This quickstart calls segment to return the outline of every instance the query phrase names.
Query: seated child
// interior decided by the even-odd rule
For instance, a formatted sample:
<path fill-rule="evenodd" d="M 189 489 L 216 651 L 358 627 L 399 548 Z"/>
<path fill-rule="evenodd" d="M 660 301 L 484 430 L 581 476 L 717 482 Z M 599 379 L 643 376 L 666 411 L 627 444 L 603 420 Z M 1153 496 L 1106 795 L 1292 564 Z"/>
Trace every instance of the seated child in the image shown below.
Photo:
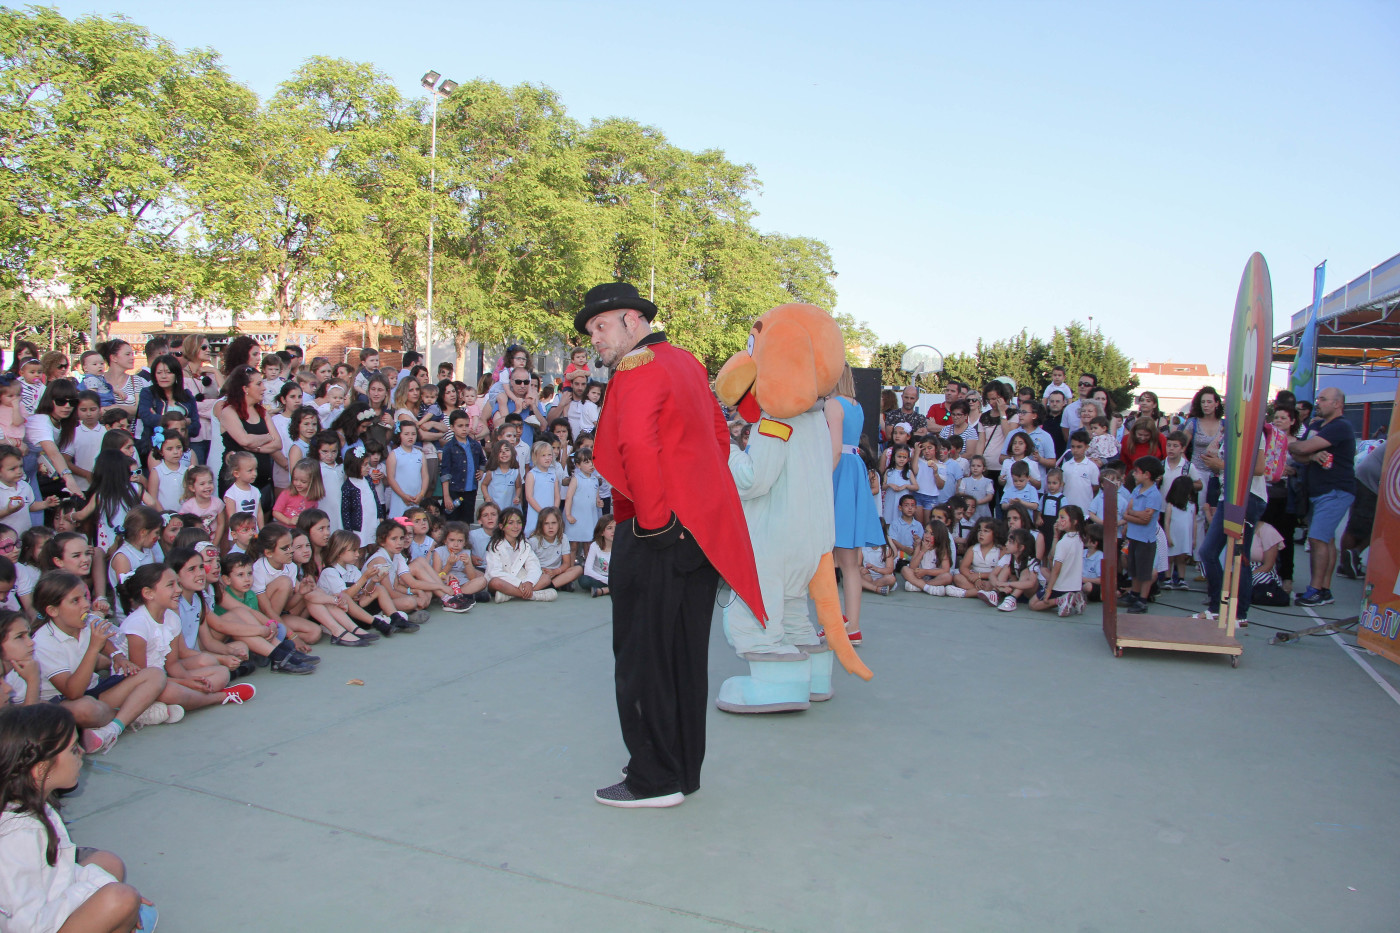
<path fill-rule="evenodd" d="M 595 526 L 594 537 L 584 561 L 584 574 L 581 578 L 581 584 L 590 591 L 592 597 L 609 595 L 609 565 L 616 524 L 611 515 L 604 513 Z"/>
<path fill-rule="evenodd" d="M 911 560 L 901 571 L 907 592 L 922 592 L 935 596 L 944 596 L 948 585 L 953 583 L 953 571 L 954 561 L 947 526 L 941 521 L 933 520 L 925 530 Z"/>
<path fill-rule="evenodd" d="M 60 793 L 76 788 L 82 771 L 82 750 L 79 744 L 79 728 L 72 713 L 62 706 L 42 704 L 6 711 L 0 733 L 0 758 L 14 769 L 0 775 L 6 789 L 6 808 L 0 816 L 0 850 L 7 870 L 0 872 L 0 904 L 4 905 L 5 930 L 28 931 L 79 931 L 153 929 L 157 921 L 156 912 L 135 888 L 124 883 L 126 869 L 121 859 L 109 852 L 75 847 L 59 814 Z"/>
<path fill-rule="evenodd" d="M 557 590 L 550 589 L 537 557 L 524 538 L 524 517 L 519 509 L 513 507 L 503 510 L 497 529 L 486 549 L 488 586 L 494 592 L 494 602 L 502 603 L 514 598 L 539 601 L 552 601 L 557 598 Z"/>

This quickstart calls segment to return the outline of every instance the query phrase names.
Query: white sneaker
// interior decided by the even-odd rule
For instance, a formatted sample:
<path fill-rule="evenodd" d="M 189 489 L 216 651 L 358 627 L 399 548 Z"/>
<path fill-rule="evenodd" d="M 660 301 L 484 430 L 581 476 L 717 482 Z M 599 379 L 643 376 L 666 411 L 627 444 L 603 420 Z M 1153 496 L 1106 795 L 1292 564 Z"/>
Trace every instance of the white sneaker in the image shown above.
<path fill-rule="evenodd" d="M 92 739 L 100 739 L 100 744 L 95 748 L 88 748 L 85 743 L 84 750 L 89 754 L 99 753 L 104 755 L 114 746 L 120 734 L 117 729 L 115 723 L 110 723 L 104 726 L 88 731 Z"/>
<path fill-rule="evenodd" d="M 945 596 L 947 587 L 942 585 L 936 586 L 928 585 L 925 586 L 923 591 L 933 596 Z"/>
<path fill-rule="evenodd" d="M 504 592 L 499 590 L 495 591 L 492 598 L 494 603 L 504 603 L 509 601 L 511 597 Z"/>
<path fill-rule="evenodd" d="M 958 598 L 962 598 L 966 596 L 966 589 L 950 585 L 945 587 L 945 595 L 951 597 Z"/>
<path fill-rule="evenodd" d="M 531 601 L 537 601 L 548 602 L 556 600 L 558 595 L 558 591 L 549 587 L 548 589 L 536 590 L 531 593 Z"/>
<path fill-rule="evenodd" d="M 1000 601 L 998 594 L 994 591 L 979 591 L 977 596 L 990 606 L 996 608 Z"/>
<path fill-rule="evenodd" d="M 923 591 L 921 587 L 909 581 L 905 581 L 904 587 L 907 592 L 915 593 Z"/>
<path fill-rule="evenodd" d="M 159 701 L 155 701 L 141 714 L 136 719 L 130 726 L 134 731 L 138 731 L 148 725 L 166 723 L 169 719 L 169 709 L 168 705 Z"/>
<path fill-rule="evenodd" d="M 186 711 L 183 706 L 174 704 L 168 704 L 168 717 L 165 721 L 166 724 L 172 724 L 180 722 L 186 716 Z"/>
<path fill-rule="evenodd" d="M 997 608 L 1001 611 L 1008 612 L 1014 611 L 1017 607 L 1017 599 L 1013 596 L 1007 596 Z"/>

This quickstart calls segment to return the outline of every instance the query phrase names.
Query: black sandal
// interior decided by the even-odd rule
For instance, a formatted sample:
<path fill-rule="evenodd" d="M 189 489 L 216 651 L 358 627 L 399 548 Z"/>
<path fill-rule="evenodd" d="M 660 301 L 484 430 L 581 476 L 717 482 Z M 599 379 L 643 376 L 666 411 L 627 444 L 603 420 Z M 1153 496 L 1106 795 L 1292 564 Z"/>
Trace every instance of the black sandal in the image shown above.
<path fill-rule="evenodd" d="M 372 643 L 367 640 L 359 638 L 353 641 L 347 640 L 348 632 L 346 634 L 330 637 L 331 643 L 339 646 L 352 647 L 360 647 L 367 646 Z"/>

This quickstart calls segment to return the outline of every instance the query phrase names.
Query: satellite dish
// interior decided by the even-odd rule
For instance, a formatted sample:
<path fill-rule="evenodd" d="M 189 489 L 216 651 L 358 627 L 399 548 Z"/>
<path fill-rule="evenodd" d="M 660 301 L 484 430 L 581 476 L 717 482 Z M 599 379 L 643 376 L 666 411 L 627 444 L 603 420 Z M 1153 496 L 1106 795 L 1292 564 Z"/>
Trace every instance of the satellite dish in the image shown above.
<path fill-rule="evenodd" d="M 993 380 L 995 381 L 1003 383 L 1009 386 L 1014 394 L 1018 392 L 1018 387 L 1015 380 L 1008 376 L 998 376 Z"/>
<path fill-rule="evenodd" d="M 912 381 L 923 375 L 934 374 L 941 372 L 943 368 L 944 360 L 942 353 L 932 346 L 924 345 L 917 345 L 907 349 L 901 358 L 900 365 L 901 370 L 911 373 Z"/>

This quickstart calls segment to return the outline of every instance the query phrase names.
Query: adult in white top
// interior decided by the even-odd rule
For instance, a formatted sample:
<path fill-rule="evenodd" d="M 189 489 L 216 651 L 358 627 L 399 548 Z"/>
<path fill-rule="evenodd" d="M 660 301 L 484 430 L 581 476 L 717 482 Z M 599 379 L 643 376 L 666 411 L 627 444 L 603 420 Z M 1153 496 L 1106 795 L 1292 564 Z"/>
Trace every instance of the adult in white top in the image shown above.
<path fill-rule="evenodd" d="M 1064 408 L 1061 419 L 1061 426 L 1066 439 L 1074 431 L 1084 426 L 1080 417 L 1080 409 L 1081 403 L 1089 398 L 1097 384 L 1097 378 L 1094 374 L 1084 373 L 1079 376 L 1077 386 L 1078 397 Z"/>
<path fill-rule="evenodd" d="M 26 442 L 38 452 L 40 472 L 61 478 L 66 488 L 75 494 L 81 493 L 67 457 L 72 453 L 72 437 L 77 424 L 76 405 L 77 387 L 69 380 L 57 380 L 47 387 L 36 408 L 36 413 L 26 418 Z M 68 436 L 65 444 L 63 436 L 66 432 Z"/>

